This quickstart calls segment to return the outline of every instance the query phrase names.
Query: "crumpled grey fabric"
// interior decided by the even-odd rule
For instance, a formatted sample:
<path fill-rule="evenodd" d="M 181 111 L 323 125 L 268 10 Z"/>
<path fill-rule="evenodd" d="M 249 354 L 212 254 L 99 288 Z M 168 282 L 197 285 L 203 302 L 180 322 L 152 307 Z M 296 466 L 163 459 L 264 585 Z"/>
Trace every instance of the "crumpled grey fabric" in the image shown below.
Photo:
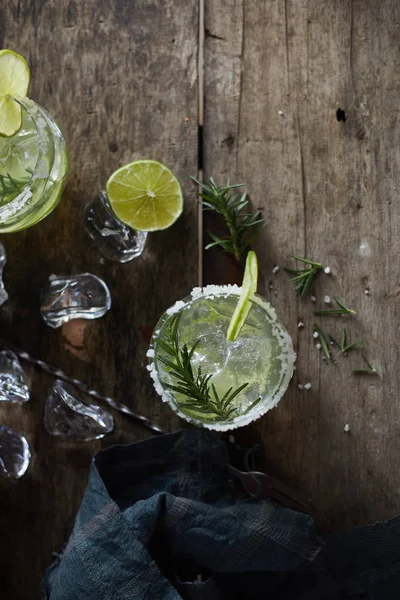
<path fill-rule="evenodd" d="M 400 517 L 391 521 L 328 536 L 324 540 L 317 535 L 312 517 L 285 508 L 271 501 L 237 502 L 233 499 L 227 465 L 228 458 L 225 445 L 203 429 L 190 429 L 125 446 L 115 446 L 100 452 L 94 457 L 87 488 L 71 537 L 65 550 L 47 571 L 43 586 L 43 597 L 47 600 L 225 600 L 344 600 L 400 600 Z"/>

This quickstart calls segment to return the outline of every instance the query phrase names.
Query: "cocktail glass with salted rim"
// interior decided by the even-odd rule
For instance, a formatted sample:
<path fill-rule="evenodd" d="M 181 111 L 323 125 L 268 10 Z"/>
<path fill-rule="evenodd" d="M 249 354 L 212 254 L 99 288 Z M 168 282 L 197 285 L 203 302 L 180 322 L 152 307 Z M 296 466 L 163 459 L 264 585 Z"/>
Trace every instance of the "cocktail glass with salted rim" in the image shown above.
<path fill-rule="evenodd" d="M 218 286 L 214 285 L 194 289 L 188 297 L 177 302 L 163 314 L 155 329 L 148 354 L 150 361 L 148 368 L 157 392 L 179 416 L 198 426 L 223 431 L 246 425 L 276 406 L 288 387 L 293 371 L 295 356 L 291 338 L 279 321 L 275 311 L 268 301 L 254 293 L 256 285 L 249 289 L 245 273 L 244 285 L 240 287 L 233 285 Z M 229 335 L 235 320 L 237 325 L 234 335 Z"/>

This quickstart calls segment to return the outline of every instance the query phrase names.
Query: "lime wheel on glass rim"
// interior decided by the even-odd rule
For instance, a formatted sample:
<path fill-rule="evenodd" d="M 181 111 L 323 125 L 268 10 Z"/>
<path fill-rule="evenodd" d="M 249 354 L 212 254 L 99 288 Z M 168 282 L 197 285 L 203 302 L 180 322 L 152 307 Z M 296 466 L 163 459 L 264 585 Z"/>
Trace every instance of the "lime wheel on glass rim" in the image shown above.
<path fill-rule="evenodd" d="M 30 71 L 28 65 L 23 57 L 11 50 L 4 49 L 0 51 L 0 136 L 5 137 L 10 137 L 16 134 L 22 126 L 22 117 L 21 108 L 16 100 L 26 98 L 30 80 Z"/>

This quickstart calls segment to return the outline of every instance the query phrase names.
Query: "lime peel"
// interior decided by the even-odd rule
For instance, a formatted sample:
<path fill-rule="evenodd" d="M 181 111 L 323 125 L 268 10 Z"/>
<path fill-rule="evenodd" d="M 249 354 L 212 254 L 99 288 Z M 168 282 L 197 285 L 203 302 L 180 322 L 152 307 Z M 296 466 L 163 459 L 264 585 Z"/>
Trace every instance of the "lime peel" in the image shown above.
<path fill-rule="evenodd" d="M 228 327 L 227 338 L 228 341 L 235 341 L 239 334 L 251 309 L 251 298 L 257 292 L 258 268 L 257 256 L 255 252 L 251 251 L 247 254 L 245 269 L 240 297 L 235 309 Z"/>

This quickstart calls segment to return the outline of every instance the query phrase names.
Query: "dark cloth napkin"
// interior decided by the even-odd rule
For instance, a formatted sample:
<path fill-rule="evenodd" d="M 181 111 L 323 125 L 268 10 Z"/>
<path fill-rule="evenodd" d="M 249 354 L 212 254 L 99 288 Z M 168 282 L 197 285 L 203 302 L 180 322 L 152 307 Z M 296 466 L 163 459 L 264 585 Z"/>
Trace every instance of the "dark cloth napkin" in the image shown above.
<path fill-rule="evenodd" d="M 100 452 L 94 457 L 87 488 L 68 546 L 47 571 L 43 587 L 43 597 L 48 600 L 238 600 L 251 600 L 400 600 L 400 518 L 320 538 L 316 533 L 312 517 L 285 508 L 271 501 L 235 501 L 232 496 L 226 447 L 209 433 L 198 428 L 152 438 L 142 442 L 125 446 L 115 446 Z"/>

